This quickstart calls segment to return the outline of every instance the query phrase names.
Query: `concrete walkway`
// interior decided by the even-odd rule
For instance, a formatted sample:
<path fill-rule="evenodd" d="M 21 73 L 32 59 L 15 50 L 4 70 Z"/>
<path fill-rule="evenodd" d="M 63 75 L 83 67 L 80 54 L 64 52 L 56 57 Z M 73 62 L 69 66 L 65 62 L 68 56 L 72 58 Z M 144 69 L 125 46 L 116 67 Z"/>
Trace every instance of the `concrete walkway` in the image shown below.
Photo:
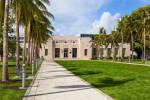
<path fill-rule="evenodd" d="M 30 88 L 28 88 L 27 92 L 23 100 L 112 100 L 112 98 L 111 98 L 100 91 L 92 87 L 87 83 L 83 81 L 78 77 L 73 75 L 71 72 L 66 70 L 66 69 L 54 62 L 43 62 L 43 63 L 40 69 L 34 82 Z"/>

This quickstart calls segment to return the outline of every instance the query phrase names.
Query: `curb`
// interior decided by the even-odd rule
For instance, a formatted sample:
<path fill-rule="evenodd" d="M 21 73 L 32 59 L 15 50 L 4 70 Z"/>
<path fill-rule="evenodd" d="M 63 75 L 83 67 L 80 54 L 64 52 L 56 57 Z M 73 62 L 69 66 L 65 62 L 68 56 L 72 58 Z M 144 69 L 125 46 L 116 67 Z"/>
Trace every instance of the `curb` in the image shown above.
<path fill-rule="evenodd" d="M 27 90 L 24 96 L 22 97 L 22 100 L 27 100 L 28 97 L 27 96 L 30 94 L 33 85 L 41 68 L 41 65 L 40 68 L 38 70 L 35 75 L 33 76 L 34 77 L 28 88 L 27 88 Z M 42 64 L 41 64 L 42 65 Z"/>

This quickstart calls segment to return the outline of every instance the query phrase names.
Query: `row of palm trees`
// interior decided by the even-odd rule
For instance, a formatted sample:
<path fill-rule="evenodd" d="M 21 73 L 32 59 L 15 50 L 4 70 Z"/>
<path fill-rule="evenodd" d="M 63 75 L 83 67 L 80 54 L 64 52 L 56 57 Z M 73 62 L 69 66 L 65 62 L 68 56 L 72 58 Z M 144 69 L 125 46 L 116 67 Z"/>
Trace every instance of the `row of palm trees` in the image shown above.
<path fill-rule="evenodd" d="M 150 5 L 146 6 L 145 6 L 134 11 L 132 14 L 124 16 L 118 22 L 118 26 L 113 30 L 111 34 L 106 34 L 105 28 L 100 28 L 100 30 L 100 32 L 96 35 L 92 41 L 92 45 L 97 48 L 97 54 L 98 56 L 100 52 L 99 47 L 104 45 L 106 50 L 108 46 L 110 43 L 113 50 L 111 51 L 115 51 L 115 47 L 116 48 L 118 48 L 120 42 L 122 44 L 120 45 L 122 49 L 121 49 L 123 53 L 123 44 L 128 43 L 130 43 L 131 51 L 131 55 L 128 57 L 131 58 L 131 62 L 134 58 L 133 55 L 134 50 L 138 55 L 139 59 L 141 57 L 144 63 L 146 59 L 146 56 L 147 58 L 146 51 L 147 53 L 149 49 L 150 51 L 150 44 L 149 46 L 150 38 L 149 40 L 150 34 L 150 17 L 149 19 L 150 13 Z M 124 59 L 123 54 L 121 54 L 121 61 Z M 113 54 L 113 58 L 115 61 L 115 52 Z M 101 30 L 105 30 L 104 31 L 101 31 Z"/>
<path fill-rule="evenodd" d="M 15 22 L 16 42 L 16 73 L 18 76 L 19 72 L 19 65 L 20 59 L 19 50 L 20 52 L 19 45 L 20 47 L 19 41 L 19 37 L 20 35 L 19 30 L 20 26 L 23 26 L 24 28 L 24 40 L 23 59 L 23 63 L 26 64 L 31 64 L 33 60 L 37 58 L 38 56 L 39 48 L 41 48 L 42 43 L 46 43 L 46 42 L 52 33 L 54 29 L 50 21 L 51 18 L 54 18 L 52 14 L 48 12 L 48 11 L 45 4 L 50 4 L 50 1 L 48 0 L 0 0 L 0 20 L 1 24 L 3 27 L 3 64 L 2 77 L 2 81 L 6 82 L 7 81 L 9 80 L 8 69 L 8 16 L 10 15 L 14 18 Z M 28 49 L 26 52 L 26 44 L 28 44 Z"/>

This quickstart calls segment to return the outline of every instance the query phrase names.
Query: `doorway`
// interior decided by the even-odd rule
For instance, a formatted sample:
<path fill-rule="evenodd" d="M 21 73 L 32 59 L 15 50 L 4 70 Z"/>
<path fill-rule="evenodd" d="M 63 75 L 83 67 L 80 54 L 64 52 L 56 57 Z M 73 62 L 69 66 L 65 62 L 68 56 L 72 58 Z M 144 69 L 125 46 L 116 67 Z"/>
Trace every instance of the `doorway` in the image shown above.
<path fill-rule="evenodd" d="M 68 58 L 68 48 L 64 48 L 64 58 Z"/>

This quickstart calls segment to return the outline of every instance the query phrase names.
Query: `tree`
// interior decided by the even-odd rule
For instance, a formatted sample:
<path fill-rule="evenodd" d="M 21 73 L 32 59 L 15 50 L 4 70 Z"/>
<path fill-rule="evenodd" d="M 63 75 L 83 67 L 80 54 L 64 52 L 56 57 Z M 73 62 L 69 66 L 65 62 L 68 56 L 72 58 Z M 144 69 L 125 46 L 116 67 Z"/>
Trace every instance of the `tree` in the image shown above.
<path fill-rule="evenodd" d="M 5 6 L 4 15 L 3 30 L 3 62 L 2 77 L 2 81 L 6 82 L 7 81 L 9 80 L 8 69 L 8 21 L 9 7 L 9 0 L 5 0 Z"/>
<path fill-rule="evenodd" d="M 118 25 L 117 30 L 119 34 L 120 32 L 120 37 L 121 41 L 118 42 L 121 42 L 121 61 L 124 59 L 123 50 L 124 47 L 123 47 L 125 40 L 125 33 L 126 35 L 125 31 L 126 33 L 126 28 L 128 17 L 129 16 L 123 16 L 119 22 Z"/>
<path fill-rule="evenodd" d="M 103 46 L 105 46 L 106 46 L 107 42 L 107 37 L 106 30 L 102 27 L 101 27 L 98 34 L 96 34 L 91 42 L 92 42 L 92 47 L 95 47 L 96 49 L 96 54 L 97 58 L 103 58 L 103 53 L 102 49 L 103 51 Z M 106 48 L 107 47 L 105 47 L 105 48 Z"/>
<path fill-rule="evenodd" d="M 119 35 L 117 31 L 113 30 L 115 31 L 112 31 L 112 32 L 109 36 L 107 40 L 109 41 L 106 41 L 110 44 L 113 52 L 113 61 L 117 60 L 116 59 L 116 48 L 120 47 L 119 46 L 119 42 L 118 44 L 119 38 L 118 40 Z M 118 57 L 119 59 L 119 54 Z"/>
<path fill-rule="evenodd" d="M 8 36 L 9 40 L 8 38 L 8 43 L 9 47 L 8 45 L 8 50 L 10 54 L 14 55 L 14 52 L 15 48 L 14 50 L 15 44 L 15 39 L 13 35 L 14 30 L 13 27 L 14 21 L 11 15 L 9 13 L 8 20 Z M 2 62 L 3 54 L 3 35 L 1 34 L 3 34 L 2 30 L 2 26 L 0 26 L 0 52 L 1 60 Z"/>
<path fill-rule="evenodd" d="M 36 41 L 41 44 L 42 43 L 44 42 L 40 41 L 39 42 L 40 38 L 44 37 L 42 36 L 47 37 L 47 35 L 45 34 L 50 33 L 52 33 L 53 29 L 54 29 L 51 24 L 51 23 L 48 18 L 49 16 L 49 18 L 53 18 L 54 20 L 54 16 L 50 13 L 47 10 L 43 3 L 45 3 L 49 4 L 49 0 L 35 0 L 35 4 L 32 5 L 32 9 L 31 14 L 32 14 L 27 23 L 25 24 L 30 26 L 27 28 L 25 28 L 29 31 L 25 31 L 28 33 L 25 33 L 25 37 L 27 38 L 28 42 L 28 53 L 27 62 L 29 65 L 29 61 L 31 65 L 32 59 L 32 55 L 34 50 L 31 45 L 35 45 L 34 46 L 38 44 L 35 44 L 35 40 Z M 38 27 L 42 24 L 45 27 Z M 38 35 L 38 39 L 34 39 L 37 37 Z M 46 39 L 43 41 L 47 41 L 47 38 Z M 32 28 L 33 26 L 31 25 L 34 25 L 34 28 Z M 41 32 L 41 34 L 38 33 Z M 46 30 L 48 31 L 43 31 Z M 43 33 L 44 32 L 45 32 L 47 33 Z"/>
<path fill-rule="evenodd" d="M 136 29 L 138 34 L 138 39 L 137 37 L 138 41 L 137 39 L 138 43 L 140 43 L 142 45 L 144 46 L 141 48 L 143 52 L 142 55 L 143 60 L 145 63 L 146 53 L 146 49 L 148 48 L 146 48 L 148 44 L 146 44 L 146 36 L 149 35 L 150 31 L 149 30 L 150 24 L 149 26 L 150 18 L 149 20 L 150 10 L 150 5 L 142 7 L 137 10 L 133 12 L 131 16 L 133 16 L 135 20 L 137 20 L 136 24 L 138 25 Z"/>

